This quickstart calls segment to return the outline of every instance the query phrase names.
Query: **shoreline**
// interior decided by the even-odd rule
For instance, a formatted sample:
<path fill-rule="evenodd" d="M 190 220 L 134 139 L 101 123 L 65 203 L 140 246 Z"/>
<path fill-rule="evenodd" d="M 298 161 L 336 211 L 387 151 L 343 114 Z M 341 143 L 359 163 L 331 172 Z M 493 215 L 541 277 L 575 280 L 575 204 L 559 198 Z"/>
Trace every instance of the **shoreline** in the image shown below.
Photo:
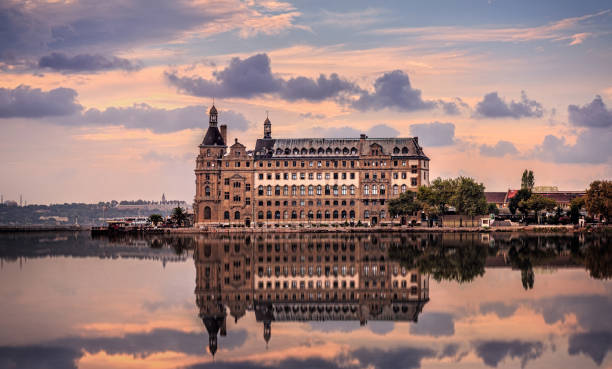
<path fill-rule="evenodd" d="M 25 233 L 48 232 L 95 232 L 99 234 L 221 234 L 225 233 L 246 234 L 277 233 L 402 233 L 500 233 L 504 232 L 537 233 L 577 233 L 607 231 L 612 230 L 612 225 L 600 226 L 593 228 L 579 228 L 572 225 L 529 225 L 527 226 L 495 227 L 486 228 L 478 227 L 412 227 L 408 226 L 384 227 L 328 227 L 294 228 L 277 227 L 269 228 L 219 228 L 215 227 L 205 228 L 174 228 L 152 229 L 139 229 L 109 232 L 108 230 L 101 229 L 93 230 L 97 227 L 85 226 L 0 226 L 0 233 Z"/>

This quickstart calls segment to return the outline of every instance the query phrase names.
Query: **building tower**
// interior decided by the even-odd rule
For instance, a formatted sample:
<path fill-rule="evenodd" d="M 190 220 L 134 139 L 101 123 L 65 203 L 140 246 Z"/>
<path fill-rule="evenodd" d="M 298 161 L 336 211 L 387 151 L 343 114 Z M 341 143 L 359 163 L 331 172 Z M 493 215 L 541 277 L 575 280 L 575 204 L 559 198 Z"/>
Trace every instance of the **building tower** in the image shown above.
<path fill-rule="evenodd" d="M 271 122 L 268 117 L 267 117 L 265 121 L 264 122 L 264 134 L 263 138 L 266 139 L 271 139 Z"/>
<path fill-rule="evenodd" d="M 225 125 L 221 125 L 221 132 L 217 126 L 218 122 L 218 113 L 216 108 L 213 104 L 209 112 L 209 126 L 201 145 L 199 145 L 200 152 L 196 160 L 196 192 L 194 203 L 195 223 L 209 222 L 219 221 L 220 217 L 219 201 L 221 198 L 221 160 L 226 152 L 227 146 L 225 141 L 226 129 Z"/>
<path fill-rule="evenodd" d="M 163 192 L 161 200 L 161 204 L 165 204 L 166 202 L 165 192 L 164 194 Z"/>

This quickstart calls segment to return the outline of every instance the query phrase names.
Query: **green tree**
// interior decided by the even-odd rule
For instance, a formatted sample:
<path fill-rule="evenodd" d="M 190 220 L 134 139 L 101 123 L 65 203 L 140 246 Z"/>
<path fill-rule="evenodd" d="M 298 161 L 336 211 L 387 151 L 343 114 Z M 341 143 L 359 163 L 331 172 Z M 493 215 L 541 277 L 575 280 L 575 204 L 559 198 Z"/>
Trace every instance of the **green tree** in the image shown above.
<path fill-rule="evenodd" d="M 155 226 L 156 226 L 163 221 L 163 218 L 161 214 L 151 214 L 148 219 Z"/>
<path fill-rule="evenodd" d="M 390 200 L 388 206 L 389 213 L 392 217 L 399 216 L 413 215 L 414 213 L 418 211 L 422 208 L 420 204 L 416 199 L 416 193 L 411 191 L 407 191 L 401 194 L 398 198 Z"/>
<path fill-rule="evenodd" d="M 451 201 L 452 196 L 454 195 L 456 184 L 456 180 L 452 179 L 445 179 L 437 178 L 431 182 L 430 186 L 420 186 L 417 193 L 417 198 L 421 203 L 426 213 L 434 215 L 446 213 L 446 207 Z"/>
<path fill-rule="evenodd" d="M 183 209 L 181 207 L 177 207 L 173 209 L 172 219 L 180 226 L 183 226 L 186 220 L 187 220 L 187 216 Z"/>
<path fill-rule="evenodd" d="M 521 189 L 528 189 L 529 191 L 533 191 L 534 186 L 535 182 L 533 171 L 525 169 L 522 175 L 521 184 Z"/>
<path fill-rule="evenodd" d="M 518 209 L 524 216 L 528 210 L 520 203 L 527 200 L 531 197 L 531 191 L 528 189 L 521 189 L 511 198 L 510 198 L 508 206 L 511 213 L 514 215 Z"/>
<path fill-rule="evenodd" d="M 578 224 L 580 213 L 581 208 L 584 207 L 584 197 L 578 197 L 573 199 L 572 199 L 570 203 L 570 210 L 569 214 L 572 224 Z"/>
<path fill-rule="evenodd" d="M 554 200 L 540 195 L 535 194 L 531 196 L 528 200 L 524 200 L 519 203 L 519 208 L 524 207 L 528 211 L 534 211 L 537 219 L 540 224 L 540 219 L 539 215 L 540 211 L 545 210 L 550 210 L 554 209 L 557 205 Z"/>
<path fill-rule="evenodd" d="M 476 215 L 485 214 L 487 210 L 487 202 L 484 192 L 485 186 L 481 183 L 477 183 L 474 179 L 466 177 L 460 177 L 452 181 L 453 191 L 449 203 L 455 207 L 457 213 L 471 216 Z"/>
<path fill-rule="evenodd" d="M 493 214 L 498 215 L 499 213 L 499 209 L 496 204 L 490 203 L 489 202 L 487 209 L 487 213 L 489 214 Z"/>
<path fill-rule="evenodd" d="M 585 199 L 585 208 L 591 216 L 596 217 L 603 218 L 607 223 L 612 215 L 612 181 L 604 180 L 597 180 L 592 182 L 586 192 Z"/>

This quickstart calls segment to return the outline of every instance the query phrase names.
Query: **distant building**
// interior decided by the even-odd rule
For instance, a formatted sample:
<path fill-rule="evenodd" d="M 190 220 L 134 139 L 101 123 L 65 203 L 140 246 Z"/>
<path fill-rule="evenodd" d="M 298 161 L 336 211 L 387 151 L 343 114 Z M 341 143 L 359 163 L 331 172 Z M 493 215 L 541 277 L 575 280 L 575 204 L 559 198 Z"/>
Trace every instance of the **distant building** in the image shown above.
<path fill-rule="evenodd" d="M 585 196 L 586 192 L 585 190 L 577 191 L 559 191 L 557 186 L 536 186 L 531 193 L 552 199 L 563 209 L 569 209 L 571 202 L 574 198 Z M 500 208 L 506 208 L 510 200 L 517 194 L 519 190 L 511 189 L 505 192 L 484 192 L 488 203 L 496 204 Z"/>
<path fill-rule="evenodd" d="M 209 112 L 209 127 L 201 144 L 196 162 L 196 189 L 194 208 L 196 225 L 219 224 L 240 224 L 251 226 L 255 223 L 292 224 L 361 222 L 374 225 L 378 223 L 391 221 L 387 211 L 387 202 L 407 190 L 416 190 L 419 185 L 429 185 L 429 160 L 416 138 L 368 138 L 365 134 L 358 138 L 272 138 L 271 123 L 267 117 L 264 123 L 263 138 L 257 139 L 254 150 L 250 151 L 236 139 L 230 147 L 227 138 L 227 125 L 218 126 L 218 113 L 214 105 Z"/>

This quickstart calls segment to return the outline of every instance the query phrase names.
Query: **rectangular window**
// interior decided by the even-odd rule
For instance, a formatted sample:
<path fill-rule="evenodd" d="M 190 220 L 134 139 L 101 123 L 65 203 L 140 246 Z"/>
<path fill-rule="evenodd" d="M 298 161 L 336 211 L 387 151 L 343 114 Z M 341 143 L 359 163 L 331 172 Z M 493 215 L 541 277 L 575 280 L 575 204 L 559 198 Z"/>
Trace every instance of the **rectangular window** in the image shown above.
<path fill-rule="evenodd" d="M 227 185 L 231 184 L 230 183 L 230 179 L 229 178 L 225 178 L 224 180 L 224 184 Z"/>
<path fill-rule="evenodd" d="M 350 174 L 350 179 L 355 179 L 355 174 L 356 173 L 352 172 Z"/>
<path fill-rule="evenodd" d="M 259 174 L 259 179 L 262 180 L 264 179 L 264 174 L 262 173 Z"/>
<path fill-rule="evenodd" d="M 300 173 L 300 180 L 305 180 L 306 176 L 305 177 L 305 173 Z"/>
<path fill-rule="evenodd" d="M 417 178 L 411 178 L 411 186 L 415 187 L 416 185 L 417 187 Z"/>
<path fill-rule="evenodd" d="M 224 194 L 224 198 L 227 199 L 231 198 L 230 197 L 230 193 L 229 192 L 225 192 Z"/>
<path fill-rule="evenodd" d="M 250 205 L 251 203 L 250 198 L 248 197 L 244 199 L 246 200 L 245 201 L 246 205 Z"/>

